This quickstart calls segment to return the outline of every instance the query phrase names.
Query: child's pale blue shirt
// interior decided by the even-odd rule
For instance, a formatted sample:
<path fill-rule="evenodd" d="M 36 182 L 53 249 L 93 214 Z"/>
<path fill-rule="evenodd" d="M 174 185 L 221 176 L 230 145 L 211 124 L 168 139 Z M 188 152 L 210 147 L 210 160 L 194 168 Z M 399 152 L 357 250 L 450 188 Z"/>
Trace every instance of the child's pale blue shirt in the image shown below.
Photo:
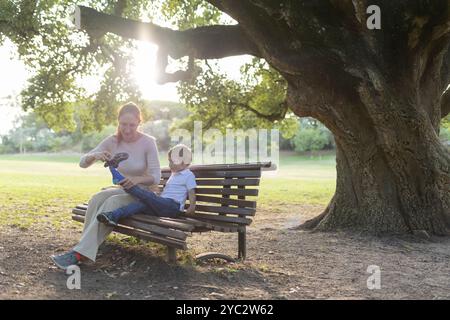
<path fill-rule="evenodd" d="M 195 176 L 188 168 L 178 172 L 172 173 L 167 182 L 160 197 L 170 198 L 180 203 L 180 211 L 183 211 L 184 209 L 185 202 L 187 198 L 189 190 L 197 187 Z"/>

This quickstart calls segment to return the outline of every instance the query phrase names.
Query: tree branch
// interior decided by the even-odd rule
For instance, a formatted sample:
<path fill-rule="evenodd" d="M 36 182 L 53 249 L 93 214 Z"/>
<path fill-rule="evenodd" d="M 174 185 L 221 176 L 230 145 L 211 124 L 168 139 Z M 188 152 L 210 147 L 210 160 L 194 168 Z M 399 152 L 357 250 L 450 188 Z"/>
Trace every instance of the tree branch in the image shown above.
<path fill-rule="evenodd" d="M 185 71 L 179 70 L 173 73 L 164 72 L 168 64 L 168 54 L 163 48 L 159 48 L 157 53 L 156 66 L 156 81 L 158 84 L 162 84 L 170 82 L 184 81 L 188 81 L 194 79 L 196 75 L 198 75 L 200 69 L 196 68 L 193 56 L 189 55 L 188 69 Z"/>
<path fill-rule="evenodd" d="M 112 33 L 125 38 L 147 41 L 157 44 L 160 48 L 158 56 L 158 68 L 162 75 L 158 81 L 178 81 L 190 76 L 184 71 L 176 72 L 172 74 L 165 73 L 165 68 L 167 65 L 167 56 L 177 59 L 186 56 L 196 59 L 218 59 L 230 56 L 248 54 L 256 56 L 260 56 L 256 47 L 253 43 L 245 34 L 239 25 L 217 25 L 200 27 L 183 31 L 178 31 L 156 25 L 152 23 L 146 23 L 123 18 L 118 16 L 109 15 L 84 6 L 77 6 L 75 14 L 75 24 L 77 28 L 85 30 L 91 37 L 96 38 L 101 37 L 107 33 Z"/>
<path fill-rule="evenodd" d="M 282 102 L 279 109 L 279 112 L 274 113 L 270 114 L 264 114 L 244 103 L 234 102 L 236 101 L 230 101 L 230 104 L 237 106 L 252 112 L 258 116 L 258 117 L 263 118 L 269 121 L 273 122 L 278 120 L 279 121 L 284 119 L 287 111 L 288 109 L 287 104 L 286 102 Z"/>

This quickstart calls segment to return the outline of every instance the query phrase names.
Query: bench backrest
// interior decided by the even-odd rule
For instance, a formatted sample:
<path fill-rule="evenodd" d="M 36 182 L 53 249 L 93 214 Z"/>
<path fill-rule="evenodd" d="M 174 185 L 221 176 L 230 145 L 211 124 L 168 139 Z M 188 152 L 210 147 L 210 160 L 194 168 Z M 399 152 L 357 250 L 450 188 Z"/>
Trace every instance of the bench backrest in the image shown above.
<path fill-rule="evenodd" d="M 252 222 L 252 218 L 256 212 L 256 201 L 262 168 L 270 168 L 271 162 L 266 163 L 241 164 L 219 165 L 192 165 L 189 169 L 195 174 L 197 183 L 196 194 L 196 212 L 192 215 L 186 215 L 186 217 L 192 217 L 216 223 L 228 223 L 240 225 L 248 225 Z M 163 168 L 161 177 L 160 188 L 163 188 L 171 174 L 169 168 Z M 186 209 L 189 205 L 187 201 Z"/>

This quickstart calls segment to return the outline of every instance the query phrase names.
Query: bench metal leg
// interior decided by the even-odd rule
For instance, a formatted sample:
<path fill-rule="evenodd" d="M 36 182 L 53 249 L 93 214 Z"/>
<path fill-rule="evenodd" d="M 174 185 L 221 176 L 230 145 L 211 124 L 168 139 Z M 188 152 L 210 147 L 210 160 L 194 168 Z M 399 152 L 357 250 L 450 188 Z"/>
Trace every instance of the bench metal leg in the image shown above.
<path fill-rule="evenodd" d="M 246 256 L 246 229 L 242 229 L 244 230 L 238 232 L 238 259 L 245 260 Z"/>
<path fill-rule="evenodd" d="M 177 259 L 176 254 L 176 249 L 173 247 L 169 247 L 168 245 L 167 250 L 167 258 L 169 263 L 176 263 Z"/>

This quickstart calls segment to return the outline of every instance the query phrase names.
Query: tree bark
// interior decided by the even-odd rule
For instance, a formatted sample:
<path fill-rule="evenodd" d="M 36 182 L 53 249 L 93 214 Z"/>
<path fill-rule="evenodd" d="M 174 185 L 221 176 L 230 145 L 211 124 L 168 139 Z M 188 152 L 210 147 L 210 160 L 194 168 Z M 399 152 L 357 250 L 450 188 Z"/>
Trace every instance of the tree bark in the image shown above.
<path fill-rule="evenodd" d="M 366 98 L 365 104 L 360 104 L 349 112 L 341 114 L 341 120 L 345 127 L 336 123 L 334 115 L 324 113 L 316 115 L 335 133 L 337 149 L 336 159 L 337 179 L 335 195 L 326 209 L 321 215 L 304 223 L 300 228 L 321 231 L 348 229 L 374 233 L 406 233 L 424 230 L 429 234 L 442 235 L 450 235 L 450 158 L 448 150 L 439 140 L 430 118 L 421 108 L 398 100 L 402 93 L 397 91 L 394 96 L 385 96 L 379 103 L 389 105 L 391 109 L 376 104 L 374 99 Z"/>

